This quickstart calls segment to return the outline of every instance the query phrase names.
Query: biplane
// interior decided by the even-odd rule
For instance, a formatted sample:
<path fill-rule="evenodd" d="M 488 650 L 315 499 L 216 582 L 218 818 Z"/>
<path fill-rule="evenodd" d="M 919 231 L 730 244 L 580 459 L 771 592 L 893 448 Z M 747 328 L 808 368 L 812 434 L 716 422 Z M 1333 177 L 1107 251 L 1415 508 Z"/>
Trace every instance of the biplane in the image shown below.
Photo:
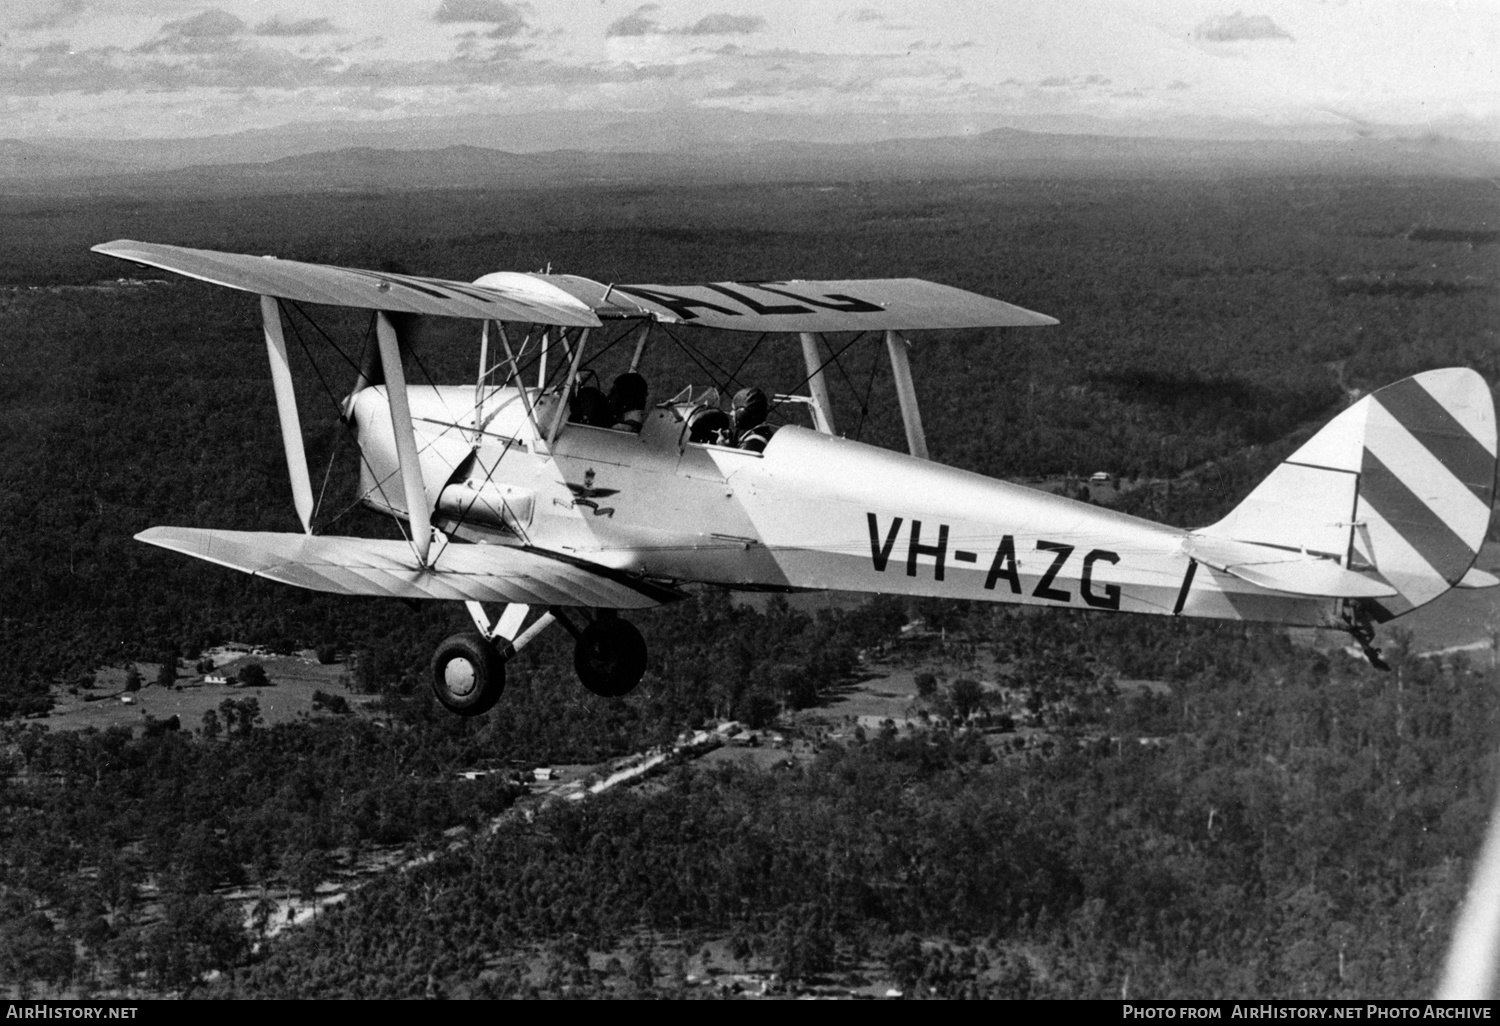
<path fill-rule="evenodd" d="M 1326 627 L 1348 632 L 1376 666 L 1375 626 L 1430 602 L 1452 588 L 1500 584 L 1473 564 L 1489 524 L 1496 474 L 1496 420 L 1489 387 L 1473 370 L 1432 370 L 1377 390 L 1349 406 L 1280 465 L 1222 521 L 1189 531 L 937 463 L 929 458 L 908 357 L 907 334 L 924 330 L 1041 327 L 1055 319 L 972 292 L 917 279 L 609 285 L 567 274 L 499 272 L 463 282 L 121 240 L 93 247 L 96 252 L 257 295 L 300 534 L 153 526 L 138 540 L 282 583 L 335 594 L 465 602 L 475 628 L 439 644 L 430 662 L 434 695 L 452 712 L 474 716 L 492 707 L 504 689 L 506 661 L 555 623 L 575 638 L 574 667 L 584 687 L 605 697 L 627 694 L 648 666 L 642 634 L 619 614 L 681 599 L 695 584 L 754 590 L 833 590 Z M 401 523 L 403 540 L 314 534 L 314 502 L 283 325 L 289 303 L 350 307 L 371 312 L 359 373 L 340 410 L 360 450 L 360 501 Z M 727 397 L 687 382 L 651 403 L 636 372 L 654 332 L 697 327 L 796 339 L 806 367 L 805 390 L 761 399 L 807 423 L 751 424 L 755 394 Z M 880 448 L 839 436 L 826 373 L 840 332 L 886 347 L 909 451 Z M 478 370 L 472 383 L 411 385 L 404 367 L 415 317 L 477 320 Z M 608 350 L 625 369 L 606 396 L 597 357 Z"/>

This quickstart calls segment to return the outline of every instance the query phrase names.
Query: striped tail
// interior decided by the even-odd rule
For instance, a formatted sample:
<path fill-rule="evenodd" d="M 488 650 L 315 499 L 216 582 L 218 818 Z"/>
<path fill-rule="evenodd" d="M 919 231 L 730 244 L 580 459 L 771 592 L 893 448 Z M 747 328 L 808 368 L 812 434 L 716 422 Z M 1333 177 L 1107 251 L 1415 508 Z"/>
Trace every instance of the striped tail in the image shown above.
<path fill-rule="evenodd" d="M 1396 596 L 1358 599 L 1360 617 L 1382 623 L 1430 602 L 1455 585 L 1486 586 L 1495 580 L 1471 568 L 1487 532 L 1495 488 L 1497 443 L 1494 404 L 1484 378 L 1470 369 L 1431 370 L 1380 389 L 1346 409 L 1267 477 L 1228 517 L 1202 532 L 1211 536 L 1294 549 L 1337 560 L 1349 569 L 1394 588 Z"/>

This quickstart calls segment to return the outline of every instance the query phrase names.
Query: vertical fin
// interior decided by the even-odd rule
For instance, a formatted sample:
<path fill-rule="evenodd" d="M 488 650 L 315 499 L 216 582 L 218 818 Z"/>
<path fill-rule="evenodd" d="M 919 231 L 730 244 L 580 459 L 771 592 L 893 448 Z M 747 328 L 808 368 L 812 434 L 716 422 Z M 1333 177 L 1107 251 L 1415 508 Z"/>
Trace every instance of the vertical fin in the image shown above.
<path fill-rule="evenodd" d="M 1371 619 L 1383 622 L 1432 601 L 1465 578 L 1488 530 L 1495 483 L 1497 442 L 1494 404 L 1486 381 L 1473 370 L 1454 368 L 1426 372 L 1379 389 L 1342 412 L 1269 475 L 1234 511 L 1202 534 L 1302 551 L 1335 559 L 1396 589 L 1397 596 L 1359 601 Z"/>

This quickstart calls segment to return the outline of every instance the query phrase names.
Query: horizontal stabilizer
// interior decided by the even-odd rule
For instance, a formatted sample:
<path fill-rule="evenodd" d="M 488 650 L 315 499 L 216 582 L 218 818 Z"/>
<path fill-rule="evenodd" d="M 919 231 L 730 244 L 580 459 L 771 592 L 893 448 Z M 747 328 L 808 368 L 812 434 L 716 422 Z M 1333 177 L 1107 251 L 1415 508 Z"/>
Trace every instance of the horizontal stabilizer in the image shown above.
<path fill-rule="evenodd" d="M 135 536 L 137 540 L 285 584 L 335 594 L 420 599 L 469 600 L 549 606 L 633 609 L 655 606 L 681 597 L 677 592 L 601 567 L 582 566 L 540 553 L 506 546 L 454 543 L 438 549 L 430 567 L 420 567 L 409 543 L 402 541 L 283 533 L 210 530 L 157 526 Z"/>
<path fill-rule="evenodd" d="M 1489 573 L 1475 568 L 1470 568 L 1455 586 L 1459 588 L 1477 590 L 1500 586 L 1500 579 Z"/>
<path fill-rule="evenodd" d="M 92 247 L 92 251 L 237 290 L 308 303 L 384 311 L 465 318 L 507 320 L 566 326 L 595 327 L 601 323 L 584 303 L 533 275 L 518 283 L 475 284 L 387 272 L 380 272 L 118 239 Z"/>
<path fill-rule="evenodd" d="M 1332 560 L 1310 556 L 1302 552 L 1190 534 L 1183 542 L 1184 551 L 1193 559 L 1255 585 L 1280 592 L 1316 597 L 1341 598 L 1379 598 L 1396 595 L 1394 588 L 1345 568 Z"/>

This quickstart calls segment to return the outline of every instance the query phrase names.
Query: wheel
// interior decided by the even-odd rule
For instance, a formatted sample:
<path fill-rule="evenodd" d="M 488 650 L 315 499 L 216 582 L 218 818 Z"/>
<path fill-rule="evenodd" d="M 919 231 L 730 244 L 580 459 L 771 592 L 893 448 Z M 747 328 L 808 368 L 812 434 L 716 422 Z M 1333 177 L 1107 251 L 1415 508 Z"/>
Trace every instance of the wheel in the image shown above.
<path fill-rule="evenodd" d="M 575 670 L 586 689 L 602 697 L 618 697 L 626 695 L 636 687 L 645 672 L 647 657 L 646 645 L 639 631 L 631 624 L 614 616 L 601 616 L 583 629 L 575 648 Z"/>
<path fill-rule="evenodd" d="M 505 686 L 504 664 L 490 643 L 475 633 L 461 633 L 448 638 L 435 649 L 431 664 L 433 692 L 438 701 L 450 711 L 462 716 L 476 716 L 488 711 L 497 702 Z"/>

